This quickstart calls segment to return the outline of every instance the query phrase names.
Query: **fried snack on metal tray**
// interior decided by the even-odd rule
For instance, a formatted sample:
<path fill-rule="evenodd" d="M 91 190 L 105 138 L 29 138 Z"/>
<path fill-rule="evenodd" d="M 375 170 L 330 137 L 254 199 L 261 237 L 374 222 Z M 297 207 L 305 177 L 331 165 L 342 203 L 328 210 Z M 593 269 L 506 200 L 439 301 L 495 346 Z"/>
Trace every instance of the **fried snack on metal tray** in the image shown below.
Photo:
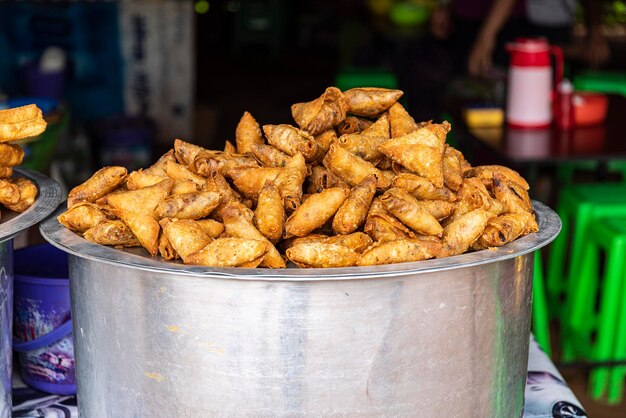
<path fill-rule="evenodd" d="M 409 134 L 419 129 L 420 125 L 416 123 L 414 119 L 412 118 L 401 104 L 396 102 L 389 108 L 388 112 L 390 127 L 390 132 L 391 138 L 398 138 Z"/>
<path fill-rule="evenodd" d="M 455 203 L 445 201 L 441 200 L 420 200 L 419 202 L 421 206 L 429 212 L 440 222 L 451 215 L 454 211 L 456 207 Z"/>
<path fill-rule="evenodd" d="M 529 186 L 525 179 L 521 176 L 514 170 L 507 167 L 496 165 L 485 165 L 483 166 L 474 167 L 468 174 L 469 177 L 477 177 L 481 179 L 485 179 L 489 180 L 494 177 L 495 174 L 500 174 L 506 179 L 510 181 L 518 184 L 528 191 Z"/>
<path fill-rule="evenodd" d="M 327 169 L 326 167 L 317 165 L 311 168 L 311 174 L 306 179 L 307 186 L 305 191 L 309 194 L 318 193 L 327 188 L 338 187 L 350 188 L 349 185 Z"/>
<path fill-rule="evenodd" d="M 482 209 L 475 209 L 452 222 L 445 227 L 443 233 L 443 245 L 441 253 L 438 257 L 444 257 L 458 255 L 466 252 L 475 241 L 479 238 L 488 222 L 495 216 L 491 213 Z"/>
<path fill-rule="evenodd" d="M 372 239 L 366 234 L 362 232 L 355 232 L 355 233 L 344 235 L 336 235 L 332 236 L 321 234 L 310 234 L 303 237 L 294 237 L 286 239 L 281 242 L 281 248 L 285 251 L 296 244 L 315 242 L 340 245 L 349 248 L 358 253 L 362 253 L 373 244 Z"/>
<path fill-rule="evenodd" d="M 7 178 L 12 176 L 13 172 L 13 168 L 11 167 L 0 167 L 0 178 Z"/>
<path fill-rule="evenodd" d="M 226 208 L 223 215 L 224 226 L 226 234 L 231 237 L 248 238 L 267 242 L 268 246 L 267 252 L 260 264 L 260 266 L 271 268 L 286 268 L 286 263 L 278 251 L 274 246 L 255 226 L 253 222 L 253 212 L 240 203 L 232 202 Z"/>
<path fill-rule="evenodd" d="M 377 181 L 375 175 L 368 175 L 358 184 L 353 188 L 346 199 L 337 211 L 333 219 L 332 226 L 333 231 L 338 234 L 349 234 L 354 232 L 364 223 L 370 206 L 376 192 Z"/>
<path fill-rule="evenodd" d="M 339 135 L 350 134 L 355 133 L 359 133 L 365 130 L 374 123 L 373 121 L 364 118 L 353 116 L 347 116 L 345 120 L 341 122 L 335 127 Z"/>
<path fill-rule="evenodd" d="M 472 210 L 480 208 L 486 210 L 496 216 L 505 212 L 506 208 L 499 200 L 493 198 L 489 193 L 480 179 L 474 177 L 472 178 L 465 178 L 457 194 L 457 204 L 454 213 L 445 221 L 449 223 L 459 218 Z"/>
<path fill-rule="evenodd" d="M 196 221 L 199 226 L 201 227 L 204 232 L 212 238 L 216 238 L 220 236 L 224 231 L 224 225 L 221 223 L 212 219 L 201 219 Z"/>
<path fill-rule="evenodd" d="M 126 185 L 129 190 L 135 190 L 154 185 L 168 178 L 166 174 L 162 176 L 157 174 L 152 174 L 140 169 L 141 170 L 134 171 L 128 174 L 126 181 Z"/>
<path fill-rule="evenodd" d="M 348 102 L 349 106 L 348 112 L 357 116 L 372 117 L 376 116 L 390 108 L 404 93 L 400 90 L 369 87 L 352 88 L 343 93 Z"/>
<path fill-rule="evenodd" d="M 178 256 L 186 262 L 188 256 L 206 247 L 213 239 L 208 235 L 197 221 L 189 219 L 178 219 L 164 218 L 159 223 L 163 229 L 163 233 Z"/>
<path fill-rule="evenodd" d="M 301 204 L 299 208 L 295 210 L 285 223 L 285 237 L 297 236 L 301 237 L 307 235 L 314 230 L 320 227 L 333 216 L 338 209 L 349 194 L 349 190 L 342 188 L 329 188 L 317 194 L 312 195 Z"/>
<path fill-rule="evenodd" d="M 450 202 L 454 202 L 456 199 L 456 195 L 451 190 L 446 187 L 437 188 L 429 180 L 417 175 L 409 173 L 400 173 L 395 176 L 392 181 L 392 186 L 404 189 L 415 197 L 420 200 L 442 200 Z"/>
<path fill-rule="evenodd" d="M 389 139 L 389 124 L 387 115 L 383 114 L 379 119 L 366 130 L 360 133 L 342 135 L 338 140 L 339 144 L 344 148 L 354 154 L 374 164 L 383 158 L 383 154 L 377 149 L 380 145 Z"/>
<path fill-rule="evenodd" d="M 241 196 L 237 191 L 233 190 L 227 180 L 218 171 L 214 171 L 207 177 L 206 182 L 203 187 L 203 190 L 218 192 L 221 196 L 219 205 L 215 208 L 211 214 L 211 217 L 216 220 L 221 221 L 223 211 L 227 204 L 233 201 L 242 201 Z"/>
<path fill-rule="evenodd" d="M 245 167 L 260 167 L 257 161 L 253 156 L 247 155 L 231 154 L 219 151 L 204 151 L 197 154 L 189 168 L 196 173 L 206 177 L 213 171 L 218 171 L 224 175 L 231 169 Z"/>
<path fill-rule="evenodd" d="M 359 256 L 360 255 L 351 249 L 338 244 L 323 242 L 303 242 L 292 246 L 286 250 L 286 257 L 299 267 L 304 268 L 320 268 L 343 267 L 354 266 Z"/>
<path fill-rule="evenodd" d="M 395 138 L 388 141 L 379 146 L 379 150 L 394 161 L 405 167 L 409 170 L 431 181 L 435 186 L 440 188 L 444 186 L 443 165 L 443 156 L 445 147 L 446 135 L 450 129 L 450 124 L 445 121 L 441 124 L 428 124 L 409 134 L 404 136 Z"/>
<path fill-rule="evenodd" d="M 285 219 L 285 212 L 283 200 L 278 190 L 273 182 L 266 181 L 259 195 L 257 205 L 254 214 L 253 220 L 256 227 L 261 234 L 271 242 L 275 244 L 279 241 L 283 234 Z"/>
<path fill-rule="evenodd" d="M 369 235 L 374 241 L 392 241 L 400 239 L 415 238 L 415 234 L 399 220 L 387 211 L 379 197 L 373 199 L 367 216 L 364 228 L 365 233 Z"/>
<path fill-rule="evenodd" d="M 6 166 L 10 167 L 15 166 L 21 164 L 24 156 L 24 152 L 22 148 L 18 145 L 0 143 L 0 166 Z"/>
<path fill-rule="evenodd" d="M 318 157 L 320 156 L 322 157 L 327 152 L 330 145 L 333 141 L 337 139 L 337 134 L 334 129 L 330 129 L 314 137 L 316 143 L 318 147 Z"/>
<path fill-rule="evenodd" d="M 159 235 L 158 244 L 158 251 L 160 256 L 164 259 L 169 261 L 170 260 L 179 259 L 180 257 L 174 248 L 164 232 L 163 226 Z"/>
<path fill-rule="evenodd" d="M 404 224 L 419 234 L 428 235 L 440 236 L 443 231 L 442 227 L 434 216 L 416 199 L 404 189 L 396 188 L 391 188 L 384 193 L 380 199 L 387 211 L 396 217 Z"/>
<path fill-rule="evenodd" d="M 154 164 L 142 171 L 150 174 L 163 177 L 167 177 L 166 168 L 168 162 L 177 163 L 174 153 L 173 148 L 160 157 Z"/>
<path fill-rule="evenodd" d="M 281 151 L 275 147 L 271 145 L 263 144 L 252 144 L 251 147 L 251 153 L 263 166 L 268 167 L 284 167 L 289 159 L 291 158 L 289 155 Z"/>
<path fill-rule="evenodd" d="M 188 219 L 193 219 L 195 220 L 207 217 L 218 205 L 221 197 L 220 194 L 212 191 L 200 191 L 196 192 L 168 196 L 159 203 L 154 213 L 157 219 L 167 218 Z"/>
<path fill-rule="evenodd" d="M 384 190 L 391 186 L 391 181 L 378 169 L 374 165 L 351 153 L 334 142 L 329 149 L 323 160 L 323 165 L 329 170 L 351 186 L 358 184 L 366 177 L 372 174 L 376 176 L 377 180 L 377 189 Z"/>
<path fill-rule="evenodd" d="M 142 245 L 132 232 L 128 225 L 120 220 L 106 220 L 101 222 L 84 232 L 84 238 L 92 242 L 103 245 L 107 245 L 119 247 L 137 247 Z"/>
<path fill-rule="evenodd" d="M 84 202 L 76 205 L 66 211 L 57 217 L 57 220 L 65 227 L 75 232 L 82 233 L 98 224 L 107 220 L 106 216 L 100 208 L 95 204 Z"/>
<path fill-rule="evenodd" d="M 117 188 L 120 184 L 126 180 L 127 176 L 127 172 L 126 168 L 118 166 L 108 166 L 99 170 L 83 183 L 73 188 L 68 194 L 67 204 L 69 208 L 80 202 L 94 202 L 98 199 L 108 194 Z"/>
<path fill-rule="evenodd" d="M 11 179 L 0 179 L 0 203 L 6 206 L 10 205 L 14 205 L 18 203 L 20 199 L 20 190 L 18 186 L 11 181 Z"/>
<path fill-rule="evenodd" d="M 534 222 L 534 217 L 529 212 L 520 212 L 518 213 L 511 213 L 499 216 L 490 220 L 478 239 L 472 246 L 473 249 L 478 250 L 493 247 L 498 247 L 508 243 L 527 233 L 527 226 L 530 222 Z"/>
<path fill-rule="evenodd" d="M 253 168 L 245 167 L 240 168 L 234 168 L 227 173 L 227 176 L 231 178 L 236 189 L 244 196 L 251 199 L 256 202 L 259 194 L 266 181 L 271 181 L 273 182 L 284 169 L 276 167 L 257 167 Z"/>
<path fill-rule="evenodd" d="M 38 135 L 44 132 L 47 124 L 43 118 L 41 110 L 34 104 L 24 106 L 15 108 L 0 110 L 0 142 L 7 142 L 14 141 Z"/>
<path fill-rule="evenodd" d="M 197 155 L 201 152 L 205 152 L 209 150 L 204 148 L 190 143 L 179 139 L 175 139 L 174 144 L 174 154 L 176 159 L 179 163 L 188 167 L 192 164 Z"/>
<path fill-rule="evenodd" d="M 313 161 L 318 156 L 318 148 L 317 143 L 312 135 L 305 131 L 296 128 L 290 125 L 281 124 L 279 125 L 264 125 L 263 130 L 266 136 L 268 143 L 274 146 L 281 151 L 291 156 L 301 152 L 307 162 Z"/>
<path fill-rule="evenodd" d="M 18 202 L 13 204 L 7 203 L 4 205 L 9 209 L 15 212 L 23 212 L 27 210 L 34 202 L 37 195 L 38 189 L 34 182 L 28 179 L 19 177 L 10 179 L 10 181 L 16 185 L 19 189 L 20 196 Z"/>
<path fill-rule="evenodd" d="M 190 180 L 175 180 L 171 192 L 172 195 L 177 195 L 191 193 L 199 191 L 200 189 L 197 184 Z"/>
<path fill-rule="evenodd" d="M 289 160 L 283 169 L 279 172 L 274 181 L 283 200 L 285 210 L 290 212 L 296 210 L 300 205 L 303 193 L 302 188 L 307 172 L 307 166 L 304 158 L 301 153 L 297 153 Z"/>
<path fill-rule="evenodd" d="M 254 117 L 249 112 L 245 111 L 236 128 L 235 135 L 237 153 L 242 154 L 251 152 L 252 145 L 259 144 L 264 144 L 264 141 L 260 126 Z"/>
<path fill-rule="evenodd" d="M 421 238 L 405 239 L 390 241 L 377 242 L 359 257 L 357 261 L 357 265 L 362 266 L 367 266 L 418 261 L 424 260 L 436 257 L 441 251 L 442 245 L 441 241 Z"/>
<path fill-rule="evenodd" d="M 459 189 L 463 181 L 463 172 L 460 159 L 459 160 L 458 151 L 446 144 L 443 159 L 443 167 L 444 185 L 455 192 Z"/>
<path fill-rule="evenodd" d="M 206 177 L 197 174 L 192 171 L 185 166 L 172 161 L 168 161 L 165 166 L 165 172 L 168 177 L 175 180 L 188 180 L 193 182 L 199 187 L 203 187 L 206 182 Z"/>
<path fill-rule="evenodd" d="M 493 191 L 497 200 L 503 204 L 507 212 L 515 213 L 518 212 L 532 212 L 533 209 L 527 194 L 523 188 L 518 186 L 517 191 L 513 182 L 509 181 L 503 176 L 496 174 L 493 179 Z"/>
<path fill-rule="evenodd" d="M 217 267 L 233 267 L 245 265 L 248 267 L 253 267 L 255 262 L 260 262 L 262 258 L 266 253 L 268 249 L 268 242 L 250 239 L 238 238 L 228 237 L 230 238 L 221 238 L 214 240 L 202 249 L 187 256 L 185 263 Z"/>
<path fill-rule="evenodd" d="M 227 140 L 226 139 L 223 151 L 227 153 L 235 154 L 237 153 L 237 149 L 236 147 L 231 141 Z"/>
<path fill-rule="evenodd" d="M 310 102 L 298 103 L 291 105 L 291 111 L 292 115 L 299 127 L 313 135 L 319 134 L 333 127 L 345 119 L 348 108 L 348 103 L 342 92 L 335 87 L 328 87 L 320 97 Z"/>

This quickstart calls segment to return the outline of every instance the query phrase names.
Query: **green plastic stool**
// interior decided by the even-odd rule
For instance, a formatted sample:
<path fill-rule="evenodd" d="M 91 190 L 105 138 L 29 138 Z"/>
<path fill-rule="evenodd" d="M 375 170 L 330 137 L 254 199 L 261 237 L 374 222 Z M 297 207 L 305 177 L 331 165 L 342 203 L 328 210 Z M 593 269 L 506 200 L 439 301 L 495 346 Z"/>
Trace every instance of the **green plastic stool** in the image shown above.
<path fill-rule="evenodd" d="M 600 217 L 626 216 L 626 183 L 595 183 L 590 184 L 571 185 L 564 187 L 560 195 L 557 210 L 562 222 L 562 229 L 560 234 L 550 246 L 546 281 L 548 301 L 551 316 L 558 318 L 561 323 L 565 320 L 563 306 L 567 303 L 569 285 L 573 272 L 579 272 L 581 268 L 581 256 L 585 243 L 589 222 Z"/>
<path fill-rule="evenodd" d="M 568 318 L 563 334 L 563 359 L 581 358 L 593 362 L 603 362 L 617 359 L 617 337 L 625 332 L 624 323 L 618 323 L 618 317 L 626 302 L 626 218 L 593 219 L 589 224 L 584 247 L 581 255 L 580 274 L 572 276 L 570 302 L 565 310 Z M 617 384 L 614 388 L 609 379 L 611 372 L 609 367 L 597 367 L 590 374 L 589 389 L 590 395 L 596 399 L 601 398 L 611 386 L 608 395 L 608 403 L 614 403 L 620 400 L 622 391 Z M 600 255 L 603 251 L 605 255 L 604 262 Z"/>
<path fill-rule="evenodd" d="M 616 331 L 616 338 L 614 348 L 614 358 L 618 360 L 626 360 L 626 285 L 623 282 L 621 292 L 621 301 L 620 312 L 617 320 L 618 328 Z M 610 403 L 620 403 L 623 399 L 624 390 L 626 378 L 626 366 L 615 366 L 609 376 L 608 399 Z"/>
<path fill-rule="evenodd" d="M 580 170 L 590 171 L 592 172 L 598 169 L 599 165 L 598 161 L 572 161 L 568 162 L 559 163 L 557 167 L 556 173 L 556 177 L 557 181 L 561 184 L 570 184 L 572 183 L 575 171 Z"/>
<path fill-rule="evenodd" d="M 545 286 L 541 253 L 538 249 L 534 254 L 533 294 L 532 314 L 533 314 L 532 324 L 533 332 L 538 343 L 545 353 L 551 357 L 551 348 L 549 328 L 549 320 Z"/>
<path fill-rule="evenodd" d="M 335 86 L 343 91 L 358 87 L 377 87 L 393 89 L 398 89 L 398 80 L 395 74 L 388 70 L 380 68 L 351 68 L 338 73 L 335 80 Z"/>

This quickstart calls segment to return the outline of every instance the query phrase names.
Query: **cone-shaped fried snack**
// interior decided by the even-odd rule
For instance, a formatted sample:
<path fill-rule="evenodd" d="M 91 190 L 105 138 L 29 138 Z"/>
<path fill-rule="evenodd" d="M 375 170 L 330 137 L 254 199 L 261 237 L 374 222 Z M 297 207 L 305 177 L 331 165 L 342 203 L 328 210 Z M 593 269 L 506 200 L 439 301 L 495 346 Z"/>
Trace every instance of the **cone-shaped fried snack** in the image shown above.
<path fill-rule="evenodd" d="M 168 162 L 176 163 L 177 161 L 174 154 L 174 150 L 172 149 L 166 153 L 161 156 L 154 164 L 143 171 L 149 174 L 163 177 L 167 177 L 166 168 Z"/>
<path fill-rule="evenodd" d="M 238 191 L 246 197 L 256 201 L 261 190 L 266 181 L 270 181 L 273 182 L 284 168 L 270 167 L 263 167 L 249 168 L 245 167 L 243 168 L 237 168 L 230 170 L 227 174 L 232 180 Z"/>
<path fill-rule="evenodd" d="M 359 256 L 360 255 L 351 249 L 338 244 L 322 242 L 305 242 L 294 245 L 286 250 L 287 258 L 293 262 L 299 267 L 304 268 L 320 268 L 343 267 L 354 266 Z"/>
<path fill-rule="evenodd" d="M 443 156 L 445 147 L 446 135 L 450 128 L 449 123 L 444 121 L 442 124 L 429 124 L 405 136 L 392 139 L 379 146 L 379 150 L 394 161 L 399 163 L 411 171 L 431 181 L 435 186 L 439 188 L 444 186 L 443 165 Z"/>
<path fill-rule="evenodd" d="M 383 114 L 377 121 L 366 130 L 360 133 L 342 135 L 338 140 L 341 146 L 352 153 L 370 162 L 375 163 L 382 159 L 383 155 L 378 149 L 380 145 L 389 139 L 389 124 L 387 115 Z"/>
<path fill-rule="evenodd" d="M 343 93 L 349 104 L 348 112 L 355 115 L 367 117 L 374 117 L 390 108 L 404 93 L 400 90 L 396 90 L 380 88 L 367 87 L 369 88 L 353 88 Z"/>
<path fill-rule="evenodd" d="M 482 166 L 474 167 L 468 174 L 469 177 L 477 177 L 481 179 L 485 179 L 489 180 L 494 177 L 494 174 L 499 174 L 509 181 L 515 182 L 521 186 L 526 190 L 528 190 L 529 186 L 525 179 L 521 176 L 516 171 L 511 169 L 507 167 L 496 165 L 486 165 Z"/>
<path fill-rule="evenodd" d="M 380 198 L 376 197 L 372 202 L 366 220 L 364 228 L 365 233 L 369 235 L 374 241 L 392 241 L 400 239 L 415 238 L 415 234 L 401 222 L 386 210 Z"/>
<path fill-rule="evenodd" d="M 526 233 L 526 227 L 530 222 L 534 222 L 534 216 L 527 212 L 520 212 L 518 213 L 510 213 L 496 217 L 490 220 L 478 239 L 472 247 L 477 250 L 493 247 L 498 247 L 506 244 L 516 239 Z"/>
<path fill-rule="evenodd" d="M 6 206 L 10 205 L 14 205 L 18 203 L 20 199 L 20 191 L 19 187 L 8 179 L 0 179 L 0 203 Z"/>
<path fill-rule="evenodd" d="M 263 144 L 253 144 L 250 151 L 255 158 L 260 162 L 262 166 L 269 167 L 284 167 L 289 159 L 291 157 L 275 147 L 271 145 Z"/>
<path fill-rule="evenodd" d="M 174 144 L 174 154 L 177 161 L 182 164 L 186 166 L 190 166 L 193 162 L 196 157 L 200 152 L 204 152 L 209 151 L 204 148 L 190 143 L 179 139 L 175 139 Z"/>
<path fill-rule="evenodd" d="M 192 219 L 196 220 L 207 217 L 218 205 L 220 201 L 220 194 L 212 191 L 200 191 L 185 194 L 173 195 L 167 197 L 160 202 L 155 210 L 154 214 L 157 219 L 167 218 Z"/>
<path fill-rule="evenodd" d="M 391 188 L 380 197 L 381 201 L 387 211 L 395 216 L 403 223 L 419 234 L 439 236 L 443 231 L 443 229 L 435 217 L 410 194 L 403 189 L 397 188 Z"/>
<path fill-rule="evenodd" d="M 224 228 L 223 224 L 219 222 L 212 219 L 202 219 L 196 221 L 196 222 L 208 236 L 212 238 L 216 238 L 220 236 L 224 232 Z"/>
<path fill-rule="evenodd" d="M 108 166 L 99 170 L 83 183 L 73 188 L 68 194 L 67 204 L 69 208 L 80 202 L 93 202 L 102 197 L 108 194 L 119 186 L 127 178 L 127 172 L 126 168 L 118 166 Z"/>
<path fill-rule="evenodd" d="M 79 203 L 57 217 L 57 219 L 63 226 L 75 232 L 82 233 L 107 219 L 105 215 L 97 205 L 90 203 Z"/>
<path fill-rule="evenodd" d="M 330 129 L 314 137 L 316 143 L 318 147 L 318 152 L 321 157 L 326 154 L 333 140 L 337 139 L 337 134 L 334 129 Z"/>
<path fill-rule="evenodd" d="M 13 171 L 12 167 L 1 167 L 0 165 L 0 178 L 7 178 L 12 176 L 13 172 Z"/>
<path fill-rule="evenodd" d="M 480 179 L 476 178 L 465 178 L 457 194 L 457 205 L 454 212 L 446 222 L 451 222 L 459 218 L 463 215 L 475 209 L 481 208 L 491 213 L 495 216 L 502 214 L 506 209 L 505 205 L 496 199 L 492 198 Z"/>
<path fill-rule="evenodd" d="M 440 222 L 444 219 L 450 216 L 454 211 L 456 207 L 455 203 L 445 201 L 441 200 L 420 200 L 419 202 L 421 206 L 429 212 Z"/>
<path fill-rule="evenodd" d="M 34 104 L 24 106 L 15 108 L 0 110 L 0 142 L 8 142 L 22 139 L 38 135 L 44 132 L 47 124 L 43 118 L 41 110 Z"/>
<path fill-rule="evenodd" d="M 369 175 L 363 179 L 363 181 L 354 187 L 346 199 L 337 211 L 333 219 L 332 226 L 333 231 L 338 234 L 349 234 L 355 232 L 364 222 L 376 192 L 377 181 L 375 175 Z"/>
<path fill-rule="evenodd" d="M 302 195 L 302 188 L 307 172 L 307 168 L 305 160 L 301 153 L 297 153 L 287 162 L 286 166 L 282 169 L 274 180 L 277 188 L 283 200 L 285 210 L 292 212 L 300 206 Z"/>
<path fill-rule="evenodd" d="M 460 160 L 458 156 L 458 152 L 452 147 L 451 147 L 446 144 L 444 152 L 443 163 L 443 167 L 444 185 L 455 192 L 460 188 L 463 180 L 463 173 Z"/>
<path fill-rule="evenodd" d="M 24 156 L 24 152 L 22 148 L 18 145 L 0 143 L 0 166 L 8 166 L 10 167 L 21 164 Z"/>
<path fill-rule="evenodd" d="M 163 259 L 168 260 L 172 260 L 180 258 L 180 257 L 172 245 L 164 232 L 162 227 L 159 237 L 158 244 L 158 248 L 159 254 Z"/>
<path fill-rule="evenodd" d="M 101 222 L 89 229 L 84 234 L 84 238 L 92 242 L 102 245 L 107 245 L 119 247 L 137 247 L 141 245 L 139 241 L 132 232 L 130 228 L 123 222 L 119 220 L 106 220 Z"/>
<path fill-rule="evenodd" d="M 206 182 L 206 178 L 193 172 L 182 164 L 178 164 L 174 162 L 169 161 L 166 165 L 165 170 L 167 176 L 172 179 L 177 180 L 187 180 L 192 181 L 199 187 L 203 187 Z"/>
<path fill-rule="evenodd" d="M 385 190 L 391 185 L 391 181 L 379 170 L 372 164 L 353 154 L 335 143 L 333 143 L 323 160 L 323 165 L 329 170 L 350 185 L 354 186 L 360 183 L 366 177 L 372 174 L 376 176 L 377 180 L 377 188 L 380 190 Z"/>
<path fill-rule="evenodd" d="M 9 180 L 18 187 L 20 196 L 18 202 L 12 204 L 8 203 L 4 205 L 12 211 L 21 213 L 27 210 L 34 202 L 37 195 L 38 189 L 34 182 L 28 179 L 22 177 Z"/>
<path fill-rule="evenodd" d="M 368 249 L 357 261 L 357 265 L 362 266 L 367 266 L 419 261 L 433 258 L 441 252 L 442 244 L 439 240 L 424 239 L 417 238 L 415 239 L 404 239 L 393 241 L 378 242 Z"/>
<path fill-rule="evenodd" d="M 285 226 L 285 236 L 288 238 L 292 236 L 297 236 L 301 237 L 307 235 L 321 226 L 332 217 L 349 194 L 349 190 L 342 188 L 329 188 L 317 194 L 312 195 L 300 205 L 287 220 Z"/>
<path fill-rule="evenodd" d="M 292 156 L 299 152 L 302 154 L 307 162 L 313 161 L 317 157 L 318 151 L 317 143 L 312 135 L 307 132 L 296 128 L 290 125 L 282 124 L 280 125 L 264 125 L 263 130 L 269 143 L 288 155 Z"/>
<path fill-rule="evenodd" d="M 211 151 L 207 152 L 201 152 L 197 154 L 189 168 L 197 174 L 207 177 L 213 171 L 217 171 L 224 175 L 230 170 L 234 168 L 251 167 L 259 167 L 257 160 L 252 156 L 247 155 L 231 154 L 222 152 Z"/>
<path fill-rule="evenodd" d="M 167 238 L 172 247 L 185 263 L 189 255 L 198 251 L 204 248 L 213 240 L 195 220 L 188 219 L 182 220 L 165 218 L 160 221 L 160 224 L 163 229 L 163 233 Z"/>
<path fill-rule="evenodd" d="M 419 129 L 419 125 L 414 120 L 408 113 L 401 104 L 397 102 L 390 107 L 388 112 L 391 138 L 398 138 L 409 134 Z"/>
<path fill-rule="evenodd" d="M 515 213 L 518 212 L 532 212 L 533 210 L 529 199 L 526 195 L 519 196 L 522 191 L 525 195 L 525 190 L 521 187 L 516 190 L 513 185 L 516 183 L 509 181 L 503 176 L 499 174 L 496 174 L 493 179 L 494 194 L 497 200 L 503 204 L 507 212 Z"/>
<path fill-rule="evenodd" d="M 126 181 L 126 185 L 129 190 L 135 190 L 154 185 L 168 178 L 166 174 L 162 175 L 148 173 L 146 170 L 140 170 L 134 171 L 128 174 Z"/>
<path fill-rule="evenodd" d="M 319 134 L 333 127 L 345 119 L 348 108 L 348 103 L 342 92 L 335 87 L 328 87 L 320 97 L 312 101 L 303 103 L 298 103 L 291 106 L 292 116 L 301 129 L 305 130 L 313 135 Z"/>
<path fill-rule="evenodd" d="M 236 128 L 236 148 L 238 153 L 241 154 L 251 152 L 252 145 L 257 144 L 264 144 L 263 136 L 259 124 L 251 114 L 246 111 L 241 118 Z"/>
<path fill-rule="evenodd" d="M 229 183 L 218 171 L 213 171 L 206 180 L 203 190 L 212 191 L 219 193 L 221 197 L 219 205 L 215 208 L 211 214 L 211 217 L 216 220 L 221 221 L 224 208 L 232 201 L 240 201 L 241 197 L 238 192 L 232 189 Z"/>
<path fill-rule="evenodd" d="M 370 120 L 354 116 L 347 116 L 345 120 L 337 125 L 336 128 L 338 134 L 342 135 L 362 132 L 371 126 L 374 123 Z"/>
<path fill-rule="evenodd" d="M 153 256 L 157 255 L 158 251 L 158 240 L 160 228 L 158 223 L 152 216 L 141 213 L 123 211 L 119 213 L 120 219 L 127 224 L 133 233 L 137 238 L 143 247 Z"/>
<path fill-rule="evenodd" d="M 313 194 L 318 193 L 327 188 L 338 187 L 351 188 L 348 184 L 342 180 L 323 166 L 313 166 L 311 169 L 311 174 L 307 178 L 307 183 L 306 192 L 309 194 Z"/>
<path fill-rule="evenodd" d="M 253 212 L 240 203 L 232 202 L 226 208 L 223 215 L 224 225 L 226 233 L 231 237 L 247 238 L 262 241 L 266 241 L 268 245 L 268 250 L 260 266 L 271 268 L 286 268 L 286 263 L 278 251 L 270 241 L 262 234 L 257 229 L 253 223 Z"/>
<path fill-rule="evenodd" d="M 310 234 L 303 237 L 296 237 L 287 239 L 281 242 L 281 246 L 285 251 L 289 248 L 300 243 L 304 243 L 315 242 L 340 245 L 349 248 L 358 253 L 361 253 L 371 246 L 373 242 L 371 238 L 366 234 L 362 232 L 355 232 L 355 233 L 344 235 L 337 235 L 331 236 L 320 234 Z"/>
<path fill-rule="evenodd" d="M 268 242 L 250 239 L 232 238 L 221 238 L 214 240 L 202 249 L 187 256 L 185 263 L 217 267 L 234 267 L 244 265 L 259 259 L 266 254 L 268 247 Z"/>
<path fill-rule="evenodd" d="M 488 222 L 494 215 L 482 209 L 475 209 L 452 222 L 445 227 L 443 234 L 443 248 L 440 257 L 452 256 L 461 254 L 467 251 L 474 242 L 479 238 Z"/>
<path fill-rule="evenodd" d="M 268 181 L 264 185 L 259 195 L 257 205 L 254 214 L 254 223 L 259 232 L 272 243 L 275 244 L 279 241 L 283 234 L 285 218 L 285 212 L 283 199 L 273 182 Z"/>
<path fill-rule="evenodd" d="M 419 200 L 442 200 L 452 202 L 456 200 L 456 196 L 451 190 L 446 187 L 438 188 L 433 185 L 429 180 L 411 173 L 401 173 L 396 175 L 392 181 L 392 185 L 403 189 L 407 191 Z"/>
<path fill-rule="evenodd" d="M 236 154 L 237 153 L 237 149 L 235 145 L 230 141 L 226 139 L 223 151 L 226 153 Z"/>
<path fill-rule="evenodd" d="M 190 180 L 175 180 L 174 185 L 172 188 L 171 193 L 173 195 L 177 195 L 191 193 L 199 191 L 201 188 L 197 184 Z"/>

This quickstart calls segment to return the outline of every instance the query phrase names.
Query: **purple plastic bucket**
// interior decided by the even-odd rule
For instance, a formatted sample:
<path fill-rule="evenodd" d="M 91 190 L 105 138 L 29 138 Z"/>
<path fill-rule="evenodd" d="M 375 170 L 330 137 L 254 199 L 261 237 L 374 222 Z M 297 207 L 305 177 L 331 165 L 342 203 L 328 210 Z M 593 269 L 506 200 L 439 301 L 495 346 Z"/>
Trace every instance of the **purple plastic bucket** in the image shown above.
<path fill-rule="evenodd" d="M 67 254 L 48 244 L 42 244 L 18 250 L 14 252 L 14 321 L 13 332 L 14 336 L 13 349 L 18 352 L 21 376 L 26 384 L 41 391 L 61 395 L 72 395 L 76 393 L 76 388 L 70 299 Z"/>

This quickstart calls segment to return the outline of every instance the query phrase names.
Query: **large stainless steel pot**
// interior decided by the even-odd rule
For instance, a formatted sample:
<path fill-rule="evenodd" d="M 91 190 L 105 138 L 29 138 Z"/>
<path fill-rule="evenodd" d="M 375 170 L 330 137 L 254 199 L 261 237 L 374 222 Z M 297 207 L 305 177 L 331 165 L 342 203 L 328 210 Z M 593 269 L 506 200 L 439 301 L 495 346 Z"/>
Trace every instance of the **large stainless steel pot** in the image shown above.
<path fill-rule="evenodd" d="M 322 416 L 518 417 L 522 414 L 528 353 L 533 252 L 553 240 L 561 228 L 557 214 L 539 202 L 535 204 L 541 230 L 494 251 L 481 251 L 444 259 L 367 268 L 265 270 L 261 269 L 213 269 L 166 262 L 93 244 L 60 226 L 55 217 L 62 208 L 40 226 L 42 234 L 53 244 L 69 253 L 80 416 L 96 417 L 237 417 Z"/>
<path fill-rule="evenodd" d="M 29 178 L 37 184 L 39 191 L 36 201 L 29 209 L 18 215 L 2 210 L 2 219 L 0 223 L 0 418 L 7 418 L 11 416 L 12 344 L 13 283 L 13 238 L 19 233 L 42 220 L 52 212 L 59 204 L 61 200 L 61 188 L 56 182 L 34 171 L 16 168 L 15 170 L 16 175 Z"/>

